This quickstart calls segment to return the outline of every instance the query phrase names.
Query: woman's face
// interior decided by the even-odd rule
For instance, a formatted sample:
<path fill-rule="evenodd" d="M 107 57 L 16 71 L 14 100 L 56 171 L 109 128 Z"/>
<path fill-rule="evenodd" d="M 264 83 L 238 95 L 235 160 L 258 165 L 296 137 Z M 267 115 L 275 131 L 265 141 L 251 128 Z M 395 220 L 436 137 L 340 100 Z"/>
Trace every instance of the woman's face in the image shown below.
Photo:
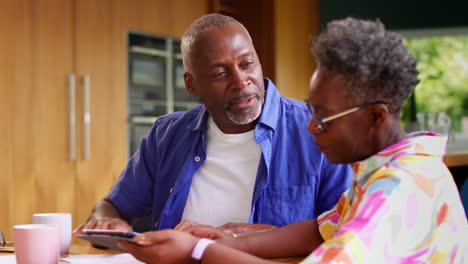
<path fill-rule="evenodd" d="M 354 112 L 350 113 L 326 123 L 324 131 L 316 130 L 317 120 L 313 118 L 308 122 L 308 128 L 309 132 L 315 135 L 315 141 L 320 151 L 324 153 L 329 160 L 333 163 L 352 163 L 364 159 L 368 157 L 369 149 L 373 147 L 369 145 L 369 140 L 366 140 L 367 136 L 368 124 L 368 112 L 365 107 Z M 316 113 L 324 118 L 334 115 L 352 108 L 355 106 L 346 94 L 345 89 L 347 82 L 345 78 L 341 75 L 321 67 L 319 67 L 311 78 L 309 89 L 309 100 Z"/>

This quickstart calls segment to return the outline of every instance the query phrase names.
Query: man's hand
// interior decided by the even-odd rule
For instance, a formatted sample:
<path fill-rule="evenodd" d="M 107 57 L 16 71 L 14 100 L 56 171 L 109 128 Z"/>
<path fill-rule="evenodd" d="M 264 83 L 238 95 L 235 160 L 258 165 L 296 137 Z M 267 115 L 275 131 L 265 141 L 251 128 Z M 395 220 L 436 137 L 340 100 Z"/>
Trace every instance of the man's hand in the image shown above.
<path fill-rule="evenodd" d="M 222 238 L 226 236 L 232 237 L 233 235 L 231 233 L 220 230 L 215 227 L 208 225 L 203 225 L 199 224 L 196 222 L 188 220 L 183 220 L 182 222 L 177 225 L 174 229 L 178 231 L 182 231 L 190 234 L 200 238 L 207 238 L 215 240 Z"/>
<path fill-rule="evenodd" d="M 234 234 L 226 232 L 212 226 L 204 225 L 199 225 L 195 226 L 192 226 L 187 228 L 182 231 L 185 232 L 200 238 L 208 238 L 214 240 L 225 239 L 232 239 L 236 237 Z"/>
<path fill-rule="evenodd" d="M 111 230 L 128 231 L 132 231 L 132 227 L 125 221 L 123 219 L 117 218 L 104 218 L 100 219 L 91 219 L 85 223 L 81 225 L 73 231 L 73 235 L 81 235 L 83 229 L 98 229 Z"/>
<path fill-rule="evenodd" d="M 200 226 L 200 224 L 196 222 L 188 220 L 184 220 L 178 224 L 174 229 L 174 230 L 183 231 L 193 226 Z"/>
<path fill-rule="evenodd" d="M 191 252 L 196 243 L 200 239 L 184 232 L 166 229 L 166 230 L 145 233 L 134 238 L 135 241 L 137 241 L 137 245 L 133 243 L 122 241 L 119 243 L 119 247 L 125 249 L 136 258 L 146 263 L 153 264 L 167 264 L 190 263 Z"/>
<path fill-rule="evenodd" d="M 78 227 L 73 231 L 73 235 L 81 235 L 83 229 L 98 229 L 111 230 L 128 231 L 132 231 L 132 228 L 129 223 L 130 223 L 134 220 L 122 212 L 114 205 L 110 198 L 106 197 L 98 202 L 93 209 L 90 216 L 86 222 Z"/>

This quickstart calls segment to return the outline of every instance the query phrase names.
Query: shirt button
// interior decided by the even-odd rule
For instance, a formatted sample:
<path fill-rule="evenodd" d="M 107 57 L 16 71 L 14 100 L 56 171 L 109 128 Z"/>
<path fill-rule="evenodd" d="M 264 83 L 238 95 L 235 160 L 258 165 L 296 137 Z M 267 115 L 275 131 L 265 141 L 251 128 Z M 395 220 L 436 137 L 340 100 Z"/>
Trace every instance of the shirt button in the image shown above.
<path fill-rule="evenodd" d="M 172 193 L 174 189 L 175 188 L 171 188 L 169 193 L 172 194 Z"/>
<path fill-rule="evenodd" d="M 195 162 L 199 162 L 201 160 L 199 156 L 197 156 L 194 158 Z"/>
<path fill-rule="evenodd" d="M 155 222 L 154 227 L 158 228 L 156 227 L 158 227 L 158 222 Z"/>

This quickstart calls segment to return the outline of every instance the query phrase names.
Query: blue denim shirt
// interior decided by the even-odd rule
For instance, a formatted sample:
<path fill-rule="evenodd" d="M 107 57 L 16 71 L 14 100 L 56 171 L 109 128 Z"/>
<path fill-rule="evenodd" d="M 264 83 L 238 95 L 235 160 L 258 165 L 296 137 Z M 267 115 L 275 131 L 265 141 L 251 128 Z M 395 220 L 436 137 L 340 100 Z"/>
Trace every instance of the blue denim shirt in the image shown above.
<path fill-rule="evenodd" d="M 352 173 L 348 165 L 334 165 L 328 162 L 324 155 L 317 150 L 313 137 L 306 128 L 310 115 L 304 103 L 281 96 L 273 83 L 265 78 L 266 98 L 259 121 L 255 128 L 255 140 L 261 146 L 262 152 L 252 199 L 252 207 L 249 223 L 262 223 L 281 226 L 302 220 L 314 218 L 331 208 L 336 204 L 340 196 L 348 187 L 352 179 Z M 187 199 L 193 175 L 202 165 L 206 157 L 206 126 L 208 113 L 202 104 L 186 112 L 178 112 L 159 117 L 148 135 L 143 139 L 139 150 L 132 156 L 117 182 L 110 190 L 109 197 L 120 210 L 132 217 L 152 216 L 153 230 L 173 228 L 180 222 Z"/>

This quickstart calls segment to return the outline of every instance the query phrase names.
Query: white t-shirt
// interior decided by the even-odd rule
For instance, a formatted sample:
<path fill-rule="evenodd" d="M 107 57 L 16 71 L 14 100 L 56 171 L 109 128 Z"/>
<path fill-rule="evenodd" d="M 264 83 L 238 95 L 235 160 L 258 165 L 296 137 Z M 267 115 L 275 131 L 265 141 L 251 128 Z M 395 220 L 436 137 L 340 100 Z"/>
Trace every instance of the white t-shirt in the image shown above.
<path fill-rule="evenodd" d="M 260 145 L 255 142 L 254 135 L 254 130 L 240 134 L 224 134 L 216 125 L 210 116 L 208 120 L 207 141 L 207 156 L 205 161 L 198 171 L 194 174 L 185 208 L 182 216 L 182 220 L 189 220 L 208 225 L 219 226 L 229 222 L 242 223 L 248 223 L 251 211 L 252 196 L 261 155 L 261 150 Z"/>

